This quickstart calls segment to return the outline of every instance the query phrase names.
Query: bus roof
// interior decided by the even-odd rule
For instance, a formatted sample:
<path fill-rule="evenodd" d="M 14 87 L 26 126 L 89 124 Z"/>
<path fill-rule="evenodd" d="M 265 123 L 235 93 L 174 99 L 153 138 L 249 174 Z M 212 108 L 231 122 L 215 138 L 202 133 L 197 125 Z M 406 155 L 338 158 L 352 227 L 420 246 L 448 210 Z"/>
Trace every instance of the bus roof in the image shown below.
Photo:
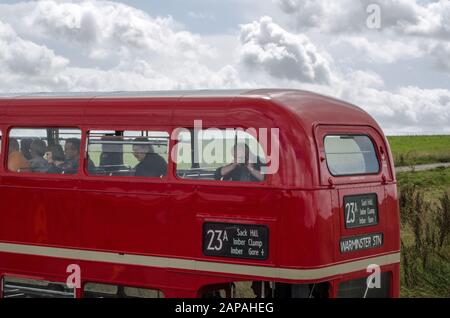
<path fill-rule="evenodd" d="M 317 124 L 350 125 L 364 125 L 371 126 L 381 131 L 380 127 L 370 115 L 360 108 L 351 104 L 326 96 L 311 92 L 294 89 L 225 89 L 221 90 L 175 90 L 131 92 L 97 92 L 57 93 L 32 93 L 0 94 L 0 109 L 6 106 L 31 106 L 25 110 L 31 115 L 38 115 L 38 108 L 46 107 L 45 115 L 49 116 L 53 111 L 54 116 L 58 116 L 59 111 L 54 111 L 61 106 L 60 101 L 64 100 L 68 102 L 62 113 L 66 113 L 71 109 L 74 116 L 78 113 L 78 101 L 85 105 L 89 104 L 89 108 L 92 112 L 97 105 L 99 111 L 104 112 L 104 107 L 108 107 L 108 115 L 120 117 L 124 115 L 131 116 L 132 111 L 128 104 L 125 110 L 122 103 L 109 103 L 108 100 L 125 100 L 136 105 L 140 111 L 148 107 L 162 115 L 170 112 L 171 108 L 164 107 L 164 99 L 176 100 L 182 103 L 171 104 L 178 110 L 182 110 L 186 114 L 185 118 L 189 118 L 189 114 L 201 112 L 208 118 L 208 114 L 203 112 L 203 107 L 210 108 L 215 115 L 219 115 L 218 108 L 224 117 L 219 121 L 229 117 L 229 111 L 233 110 L 250 111 L 251 108 L 263 117 L 282 120 L 279 116 L 295 118 L 306 129 Z M 24 115 L 25 108 L 8 107 L 6 112 L 9 116 Z M 142 102 L 147 100 L 157 102 L 151 105 Z M 249 103 L 244 100 L 263 101 L 260 103 Z M 215 103 L 209 103 L 208 99 L 214 99 Z M 191 99 L 196 106 L 192 107 Z M 47 104 L 42 102 L 46 100 L 50 102 Z"/>
<path fill-rule="evenodd" d="M 84 100 L 89 103 L 100 100 L 117 99 L 125 99 L 130 101 L 137 100 L 158 100 L 171 99 L 184 100 L 195 99 L 200 100 L 212 98 L 217 99 L 226 100 L 230 102 L 237 99 L 256 99 L 270 101 L 281 111 L 280 107 L 287 111 L 296 115 L 303 124 L 319 123 L 342 124 L 350 124 L 361 123 L 379 128 L 375 121 L 362 109 L 354 105 L 326 96 L 302 90 L 290 89 L 224 89 L 222 90 L 180 90 L 121 92 L 104 92 L 30 93 L 0 94 L 0 107 L 8 105 L 16 105 L 35 101 L 41 104 L 43 100 L 55 101 L 62 100 Z M 120 112 L 117 107 L 112 107 Z M 214 104 L 209 106 L 214 108 Z M 233 107 L 232 103 L 228 105 Z"/>
<path fill-rule="evenodd" d="M 222 89 L 224 90 L 172 90 L 150 91 L 123 91 L 101 92 L 47 92 L 25 93 L 0 94 L 0 98 L 13 99 L 23 99 L 52 98 L 67 98 L 72 99 L 85 98 L 89 99 L 98 98 L 134 98 L 171 97 L 178 98 L 186 96 L 222 97 L 232 97 L 244 94 L 250 90 L 240 90 L 228 90 Z"/>
<path fill-rule="evenodd" d="M 164 98 L 203 97 L 207 98 L 212 97 L 244 97 L 246 96 L 256 98 L 275 99 L 281 95 L 290 94 L 305 96 L 313 96 L 331 99 L 333 98 L 307 91 L 294 89 L 218 89 L 214 90 L 210 89 L 200 90 L 171 90 L 149 91 L 123 91 L 101 92 L 44 92 L 22 93 L 0 93 L 0 99 L 49 99 L 85 99 L 122 98 L 127 98 L 131 99 L 138 98 Z"/>

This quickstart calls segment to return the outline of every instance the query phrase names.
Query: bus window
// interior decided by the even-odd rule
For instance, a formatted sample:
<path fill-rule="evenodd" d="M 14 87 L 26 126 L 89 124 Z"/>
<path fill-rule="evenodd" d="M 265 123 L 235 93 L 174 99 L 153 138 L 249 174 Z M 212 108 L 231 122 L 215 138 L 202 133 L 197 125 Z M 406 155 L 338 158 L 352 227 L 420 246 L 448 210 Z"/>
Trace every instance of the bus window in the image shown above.
<path fill-rule="evenodd" d="M 89 175 L 114 176 L 162 177 L 167 175 L 168 149 L 169 133 L 162 131 L 90 131 L 88 135 L 88 156 L 89 160 L 93 164 L 88 169 Z"/>
<path fill-rule="evenodd" d="M 80 156 L 80 143 L 81 131 L 77 129 L 53 128 L 14 128 L 10 130 L 8 145 L 9 145 L 7 166 L 9 171 L 16 172 L 48 173 L 52 174 L 74 174 L 78 171 Z"/>
<path fill-rule="evenodd" d="M 164 293 L 161 291 L 156 289 L 140 288 L 117 285 L 106 284 L 96 283 L 86 283 L 84 286 L 84 297 L 87 298 L 164 298 Z"/>
<path fill-rule="evenodd" d="M 255 137 L 251 134 L 242 130 L 234 129 L 205 129 L 197 132 L 193 130 L 189 131 L 185 130 L 178 133 L 178 140 L 176 148 L 176 154 L 177 176 L 181 178 L 192 179 L 255 182 L 260 182 L 264 181 L 265 177 L 261 172 L 261 168 L 265 162 L 265 155 L 263 149 Z"/>
<path fill-rule="evenodd" d="M 203 286 L 199 292 L 199 296 L 203 298 L 328 298 L 329 283 L 305 284 L 294 284 L 274 282 L 264 281 L 239 281 L 235 282 Z"/>
<path fill-rule="evenodd" d="M 40 280 L 7 276 L 5 276 L 2 281 L 3 298 L 75 298 L 75 288 L 68 288 L 66 284 L 58 282 L 51 282 Z"/>
<path fill-rule="evenodd" d="M 380 167 L 379 164 L 373 143 L 369 137 L 364 135 L 329 135 L 325 137 L 324 144 L 327 164 L 330 172 L 333 176 L 337 176 L 363 174 L 373 174 L 378 173 Z"/>

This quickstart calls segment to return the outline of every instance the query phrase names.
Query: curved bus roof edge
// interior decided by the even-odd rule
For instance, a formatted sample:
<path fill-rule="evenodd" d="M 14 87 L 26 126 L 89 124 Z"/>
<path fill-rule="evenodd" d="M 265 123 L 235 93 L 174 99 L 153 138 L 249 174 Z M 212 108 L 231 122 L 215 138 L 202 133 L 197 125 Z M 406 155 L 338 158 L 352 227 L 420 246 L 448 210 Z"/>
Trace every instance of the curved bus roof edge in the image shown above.
<path fill-rule="evenodd" d="M 303 101 L 308 100 L 313 100 L 317 102 L 319 100 L 338 106 L 349 107 L 358 110 L 371 118 L 369 114 L 361 108 L 350 103 L 325 95 L 303 90 L 293 89 L 280 89 L 263 88 L 259 89 L 247 89 L 187 90 L 172 90 L 150 91 L 122 91 L 100 92 L 44 92 L 22 93 L 12 93 L 0 94 L 0 101 L 27 100 L 52 99 L 87 99 L 92 101 L 100 99 L 112 99 L 119 98 L 136 99 L 169 98 L 187 99 L 188 98 L 249 98 L 263 99 L 277 101 L 281 104 L 291 96 Z M 288 107 L 296 113 L 298 112 L 292 107 Z"/>

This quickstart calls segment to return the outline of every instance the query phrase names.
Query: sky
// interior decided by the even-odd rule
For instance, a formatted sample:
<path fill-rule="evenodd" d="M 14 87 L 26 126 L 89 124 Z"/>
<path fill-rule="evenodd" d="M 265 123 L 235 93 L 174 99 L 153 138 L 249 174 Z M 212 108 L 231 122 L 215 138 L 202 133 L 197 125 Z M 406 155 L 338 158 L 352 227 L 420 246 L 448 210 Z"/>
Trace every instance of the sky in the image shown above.
<path fill-rule="evenodd" d="M 117 91 L 184 89 L 254 88 L 266 87 L 303 89 L 335 97 L 358 105 L 375 117 L 387 134 L 450 133 L 450 0 L 173 0 L 155 1 L 129 0 L 115 1 L 53 0 L 31 1 L 0 0 L 0 93 L 34 92 Z"/>

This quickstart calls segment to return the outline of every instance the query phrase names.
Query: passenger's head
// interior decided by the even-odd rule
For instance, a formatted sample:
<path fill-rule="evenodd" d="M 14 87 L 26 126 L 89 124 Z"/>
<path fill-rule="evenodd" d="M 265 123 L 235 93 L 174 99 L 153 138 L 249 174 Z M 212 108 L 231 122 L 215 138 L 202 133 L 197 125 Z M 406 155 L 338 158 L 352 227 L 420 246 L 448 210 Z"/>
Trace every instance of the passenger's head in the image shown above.
<path fill-rule="evenodd" d="M 80 151 L 80 139 L 76 138 L 70 138 L 66 140 L 64 148 L 64 151 L 66 159 L 69 160 L 78 159 Z"/>
<path fill-rule="evenodd" d="M 263 285 L 264 287 L 264 298 L 267 298 L 271 296 L 272 291 L 269 282 L 253 281 L 251 287 L 257 299 L 258 298 L 262 298 L 263 296 Z M 263 284 L 264 282 L 264 286 Z"/>
<path fill-rule="evenodd" d="M 9 141 L 9 154 L 13 153 L 11 152 L 19 151 L 19 144 L 17 140 L 18 139 L 12 138 L 10 138 Z"/>
<path fill-rule="evenodd" d="M 144 160 L 147 154 L 152 153 L 153 153 L 153 148 L 149 143 L 148 138 L 144 137 L 139 137 L 134 139 L 134 142 L 137 142 L 133 144 L 133 153 L 137 160 L 140 161 Z"/>
<path fill-rule="evenodd" d="M 237 143 L 233 148 L 233 153 L 234 159 L 236 163 L 247 163 L 249 162 L 250 154 L 250 150 L 247 144 L 241 143 Z"/>
<path fill-rule="evenodd" d="M 47 148 L 47 152 L 49 152 L 51 153 L 51 157 L 54 162 L 56 161 L 63 162 L 65 159 L 64 152 L 62 146 L 59 144 L 56 144 L 52 145 Z"/>
<path fill-rule="evenodd" d="M 27 138 L 23 138 L 25 139 L 21 139 L 20 144 L 20 150 L 26 159 L 31 159 L 31 151 L 30 147 L 33 140 L 34 139 Z"/>
<path fill-rule="evenodd" d="M 33 158 L 43 157 L 45 153 L 46 149 L 46 143 L 42 140 L 38 139 L 34 139 L 36 140 L 33 140 L 30 146 L 30 151 L 32 159 Z"/>

